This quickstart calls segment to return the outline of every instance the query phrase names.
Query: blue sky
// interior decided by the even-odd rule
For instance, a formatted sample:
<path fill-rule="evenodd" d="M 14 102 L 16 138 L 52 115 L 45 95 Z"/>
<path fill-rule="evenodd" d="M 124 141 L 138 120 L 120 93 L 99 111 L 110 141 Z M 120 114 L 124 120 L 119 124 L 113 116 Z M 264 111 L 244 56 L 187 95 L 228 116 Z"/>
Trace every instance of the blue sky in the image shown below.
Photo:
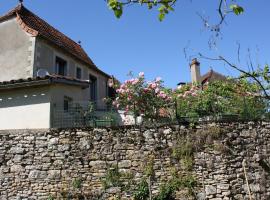
<path fill-rule="evenodd" d="M 268 20 L 270 0 L 260 0 L 254 1 L 240 0 L 239 3 L 245 7 L 245 14 L 238 17 L 232 15 L 227 18 L 222 30 L 222 38 L 217 40 L 217 47 L 214 49 L 210 49 L 208 43 L 211 33 L 203 27 L 203 23 L 196 13 L 200 13 L 207 16 L 214 22 L 219 19 L 216 11 L 217 7 L 217 0 L 179 0 L 173 13 L 169 14 L 163 22 L 158 21 L 156 11 L 149 11 L 145 8 L 140 6 L 129 6 L 125 11 L 121 19 L 116 19 L 111 11 L 108 9 L 104 0 L 78 0 L 74 1 L 62 0 L 25 0 L 24 5 L 52 25 L 76 41 L 81 40 L 84 48 L 95 63 L 98 66 L 107 73 L 115 75 L 121 81 L 125 80 L 129 71 L 132 71 L 135 75 L 141 71 L 145 72 L 148 79 L 152 79 L 157 76 L 161 76 L 168 87 L 175 87 L 179 81 L 190 81 L 189 63 L 189 59 L 196 56 L 200 52 L 207 56 L 215 57 L 219 55 L 223 55 L 234 63 L 238 63 L 237 54 L 237 42 L 241 44 L 240 55 L 241 66 L 245 67 L 248 59 L 248 49 L 250 49 L 253 63 L 262 65 L 268 62 L 270 58 L 270 28 Z M 221 63 L 207 60 L 200 60 L 202 74 L 207 72 L 211 67 L 218 72 L 228 75 L 238 75 L 235 71 Z M 12 8 L 17 5 L 18 0 L 0 0 L 0 16 Z M 183 50 L 186 46 L 187 52 L 187 59 Z"/>

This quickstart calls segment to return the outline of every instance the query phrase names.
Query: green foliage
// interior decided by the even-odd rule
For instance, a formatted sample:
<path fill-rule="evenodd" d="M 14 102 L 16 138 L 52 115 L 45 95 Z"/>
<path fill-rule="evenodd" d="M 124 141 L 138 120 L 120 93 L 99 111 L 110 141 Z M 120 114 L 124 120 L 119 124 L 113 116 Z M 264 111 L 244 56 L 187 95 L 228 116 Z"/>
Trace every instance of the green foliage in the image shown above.
<path fill-rule="evenodd" d="M 106 0 L 107 2 L 108 7 L 112 10 L 117 18 L 119 18 L 123 15 L 124 6 L 131 5 L 138 5 L 145 6 L 150 10 L 151 10 L 155 7 L 157 8 L 158 14 L 158 20 L 163 21 L 166 15 L 175 10 L 174 9 L 175 4 L 180 0 L 137 0 L 133 1 L 123 0 Z M 222 13 L 223 17 L 224 16 L 229 13 L 229 11 L 233 12 L 235 15 L 239 15 L 243 13 L 244 12 L 244 8 L 237 4 L 236 5 L 234 0 L 232 0 L 233 4 L 225 3 L 224 6 L 227 7 L 219 11 Z M 231 6 L 226 6 L 229 5 Z"/>
<path fill-rule="evenodd" d="M 241 119 L 246 119 L 251 120 L 258 119 L 264 115 L 267 107 L 266 102 L 263 98 L 260 98 L 260 87 L 256 84 L 251 82 L 243 78 L 238 79 L 240 80 L 217 81 L 210 83 L 202 89 L 198 87 L 190 86 L 186 86 L 182 88 L 176 92 L 177 110 L 178 115 L 182 117 L 186 117 L 196 119 L 210 116 L 214 119 L 218 119 L 224 116 L 235 116 Z"/>
<path fill-rule="evenodd" d="M 259 85 L 263 97 L 264 96 L 269 102 L 270 98 L 270 69 L 268 64 L 267 64 L 263 67 L 259 67 L 251 72 L 243 72 L 240 77 L 241 79 L 246 81 L 247 80 L 254 82 L 254 83 Z"/>
<path fill-rule="evenodd" d="M 116 126 L 117 124 L 117 122 L 118 118 L 116 113 L 114 112 L 109 112 L 105 113 L 102 117 L 98 118 L 100 120 L 104 120 L 104 124 L 106 124 L 106 122 L 110 124 L 110 126 Z"/>
<path fill-rule="evenodd" d="M 144 174 L 148 177 L 153 177 L 154 175 L 154 158 L 152 155 L 147 162 L 147 163 L 144 168 Z"/>
<path fill-rule="evenodd" d="M 50 194 L 47 200 L 54 200 L 54 197 L 51 195 Z"/>
<path fill-rule="evenodd" d="M 171 7 L 169 3 L 165 3 L 163 4 L 158 8 L 159 14 L 159 20 L 162 21 L 164 20 L 166 13 L 167 15 L 170 11 L 174 11 L 174 10 L 172 6 Z"/>
<path fill-rule="evenodd" d="M 154 0 L 144 0 L 132 1 L 128 2 L 121 0 L 107 0 L 109 9 L 112 9 L 116 17 L 119 18 L 122 16 L 123 12 L 123 7 L 124 5 L 133 4 L 146 5 L 149 10 L 150 10 L 154 7 L 158 7 L 159 15 L 159 20 L 162 21 L 165 17 L 165 15 L 174 10 L 173 7 L 174 3 L 178 0 L 160 0 L 162 1 Z"/>
<path fill-rule="evenodd" d="M 73 180 L 72 183 L 73 188 L 78 189 L 80 189 L 82 186 L 82 180 L 79 178 L 77 178 Z"/>
<path fill-rule="evenodd" d="M 133 185 L 135 185 L 134 176 L 134 174 L 132 173 L 121 173 L 121 178 L 123 179 L 123 183 L 121 187 L 123 191 L 129 191 L 131 190 Z"/>
<path fill-rule="evenodd" d="M 194 163 L 193 155 L 191 158 L 191 156 L 189 157 L 187 156 L 181 159 L 182 166 L 185 170 L 190 171 L 191 171 Z"/>
<path fill-rule="evenodd" d="M 189 174 L 187 175 L 183 177 L 182 176 L 181 183 L 182 187 L 188 188 L 191 194 L 193 191 L 193 189 L 196 185 L 197 187 L 197 181 L 195 177 L 193 175 Z"/>
<path fill-rule="evenodd" d="M 155 200 L 175 200 L 175 195 L 176 191 L 182 188 L 188 188 L 191 194 L 193 189 L 197 184 L 196 179 L 191 175 L 190 174 L 180 177 L 175 176 L 170 180 L 160 186 L 159 193 L 154 199 Z"/>
<path fill-rule="evenodd" d="M 123 4 L 117 0 L 108 0 L 108 7 L 113 10 L 116 17 L 119 18 L 122 16 L 123 12 Z"/>
<path fill-rule="evenodd" d="M 110 168 L 109 168 L 106 173 L 105 177 L 102 181 L 103 187 L 106 189 L 110 187 L 120 187 L 122 186 L 122 182 L 121 177 L 123 176 L 119 171 L 118 166 L 114 166 Z"/>
<path fill-rule="evenodd" d="M 153 199 L 155 200 L 174 200 L 175 198 L 175 193 L 179 188 L 181 185 L 181 184 L 180 180 L 174 178 L 174 179 L 171 180 L 161 186 L 159 190 L 159 194 Z"/>
<path fill-rule="evenodd" d="M 230 7 L 235 14 L 238 15 L 242 14 L 244 12 L 244 8 L 236 4 L 232 4 Z"/>
<path fill-rule="evenodd" d="M 179 139 L 177 145 L 173 148 L 172 153 L 172 157 L 177 160 L 181 162 L 181 164 L 182 168 L 188 171 L 192 170 L 193 164 L 193 158 L 194 148 L 192 143 L 188 140 L 184 138 L 180 138 L 182 139 Z"/>
<path fill-rule="evenodd" d="M 179 160 L 184 157 L 191 156 L 193 155 L 193 146 L 191 142 L 186 140 L 182 138 L 178 141 L 178 145 L 173 149 L 173 153 L 172 155 L 174 158 Z"/>
<path fill-rule="evenodd" d="M 147 200 L 149 196 L 149 189 L 148 184 L 146 180 L 147 179 L 142 179 L 141 181 L 135 189 L 133 194 L 134 200 Z"/>

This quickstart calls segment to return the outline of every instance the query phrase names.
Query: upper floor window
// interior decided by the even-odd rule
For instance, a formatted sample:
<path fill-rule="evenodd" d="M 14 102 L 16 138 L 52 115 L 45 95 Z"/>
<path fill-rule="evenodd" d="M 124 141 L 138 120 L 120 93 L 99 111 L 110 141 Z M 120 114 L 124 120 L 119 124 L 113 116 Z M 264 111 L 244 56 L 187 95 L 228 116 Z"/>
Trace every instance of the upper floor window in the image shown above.
<path fill-rule="evenodd" d="M 55 63 L 56 65 L 56 72 L 58 75 L 67 76 L 67 61 L 66 61 L 63 59 L 59 57 L 56 57 Z"/>
<path fill-rule="evenodd" d="M 78 67 L 76 69 L 76 77 L 77 79 L 81 79 L 82 77 L 82 69 Z"/>

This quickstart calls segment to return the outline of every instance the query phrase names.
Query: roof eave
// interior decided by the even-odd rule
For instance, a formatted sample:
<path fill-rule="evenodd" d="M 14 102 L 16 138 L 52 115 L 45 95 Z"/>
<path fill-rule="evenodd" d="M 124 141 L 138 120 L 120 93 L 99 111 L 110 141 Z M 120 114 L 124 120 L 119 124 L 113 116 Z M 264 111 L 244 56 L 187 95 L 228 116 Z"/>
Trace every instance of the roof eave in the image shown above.
<path fill-rule="evenodd" d="M 30 80 L 23 82 L 12 82 L 2 83 L 0 86 L 0 91 L 7 90 L 15 89 L 20 88 L 25 88 L 43 86 L 55 84 L 60 84 L 73 86 L 80 87 L 83 89 L 88 88 L 90 83 L 86 82 L 71 80 L 64 79 L 59 78 L 49 77 L 48 78 L 39 80 Z"/>
<path fill-rule="evenodd" d="M 26 88 L 31 87 L 42 86 L 51 84 L 51 83 L 50 79 L 45 79 L 47 80 L 41 80 L 25 82 L 17 83 L 11 83 L 0 85 L 0 91 L 5 90 L 15 89 L 20 88 Z"/>
<path fill-rule="evenodd" d="M 67 85 L 78 86 L 82 88 L 83 89 L 87 88 L 89 87 L 89 83 L 87 82 L 81 82 L 73 81 L 62 79 L 52 79 L 51 82 L 57 84 L 63 84 Z"/>

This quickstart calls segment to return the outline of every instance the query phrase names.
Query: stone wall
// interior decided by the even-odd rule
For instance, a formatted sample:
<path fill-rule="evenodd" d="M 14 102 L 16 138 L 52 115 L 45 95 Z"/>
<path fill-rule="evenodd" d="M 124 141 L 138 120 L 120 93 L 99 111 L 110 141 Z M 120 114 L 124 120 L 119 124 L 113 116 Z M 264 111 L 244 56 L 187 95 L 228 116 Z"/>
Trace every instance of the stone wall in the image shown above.
<path fill-rule="evenodd" d="M 270 152 L 270 125 L 266 123 L 259 124 L 251 123 L 236 123 L 232 124 L 211 124 L 201 125 L 193 129 L 180 126 L 176 126 L 148 129 L 120 128 L 116 129 L 66 130 L 38 130 L 4 131 L 0 132 L 0 199 L 63 199 L 68 196 L 72 199 L 76 199 L 81 194 L 87 199 L 111 199 L 116 195 L 120 195 L 122 199 L 131 199 L 132 195 L 117 187 L 109 187 L 104 190 L 104 180 L 108 171 L 118 165 L 119 172 L 132 175 L 132 185 L 141 180 L 150 161 L 153 161 L 154 176 L 152 186 L 153 196 L 158 193 L 158 189 L 161 184 L 171 179 L 173 175 L 172 171 L 177 170 L 177 172 L 190 173 L 195 176 L 198 184 L 194 191 L 198 199 L 213 199 L 217 200 L 228 199 L 249 199 L 249 189 L 252 199 L 270 199 L 270 178 L 269 174 Z M 194 152 L 193 157 L 194 163 L 190 172 L 184 168 L 185 164 L 175 158 L 175 150 L 183 145 L 183 138 L 192 143 Z M 194 197 L 187 197 L 187 192 L 178 192 L 177 199 L 191 199 Z M 124 179 L 125 184 L 129 179 Z"/>

